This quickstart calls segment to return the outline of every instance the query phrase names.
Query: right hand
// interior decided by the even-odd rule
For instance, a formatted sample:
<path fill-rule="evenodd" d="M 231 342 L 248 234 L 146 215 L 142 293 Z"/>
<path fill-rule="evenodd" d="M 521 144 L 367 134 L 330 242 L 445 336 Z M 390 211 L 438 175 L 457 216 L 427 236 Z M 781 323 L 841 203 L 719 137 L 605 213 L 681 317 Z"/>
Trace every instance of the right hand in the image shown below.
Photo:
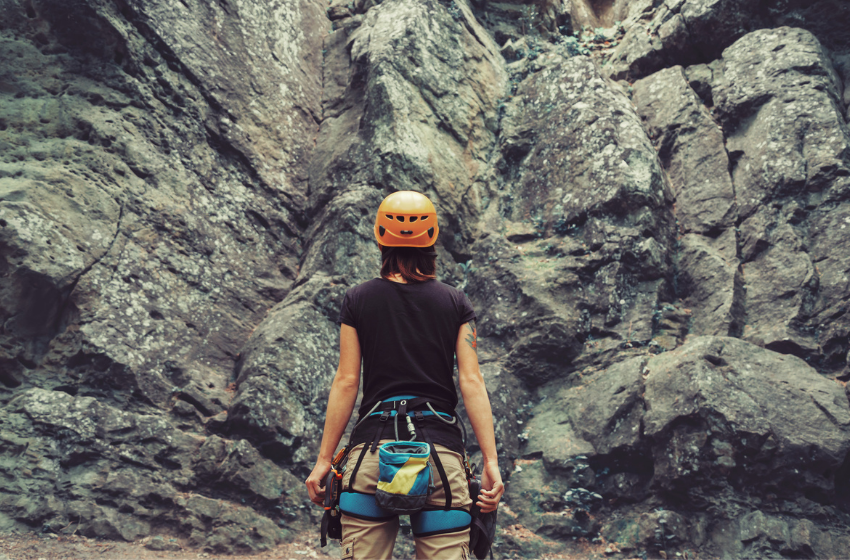
<path fill-rule="evenodd" d="M 505 489 L 497 463 L 493 462 L 491 463 L 485 463 L 482 475 L 482 490 L 478 497 L 477 505 L 482 513 L 488 513 L 496 510 Z"/>
<path fill-rule="evenodd" d="M 331 461 L 321 460 L 317 461 L 316 465 L 306 481 L 306 485 L 311 502 L 322 507 L 324 506 L 325 490 L 324 486 L 326 477 L 331 468 Z"/>

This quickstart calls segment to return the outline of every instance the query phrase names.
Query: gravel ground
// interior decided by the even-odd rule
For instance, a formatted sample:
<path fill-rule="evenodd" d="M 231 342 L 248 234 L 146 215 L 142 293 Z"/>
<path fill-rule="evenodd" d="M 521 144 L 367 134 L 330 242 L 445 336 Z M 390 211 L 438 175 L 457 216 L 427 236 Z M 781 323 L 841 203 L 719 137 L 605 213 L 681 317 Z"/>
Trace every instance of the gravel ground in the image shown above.
<path fill-rule="evenodd" d="M 290 559 L 301 560 L 311 558 L 325 560 L 329 558 L 339 558 L 339 546 L 335 543 L 331 543 L 324 549 L 318 548 L 318 535 L 303 538 L 290 543 L 283 544 L 271 550 L 252 555 L 224 555 L 208 553 L 195 549 L 183 548 L 176 542 L 164 538 L 155 542 L 150 538 L 135 542 L 119 542 L 98 540 L 75 535 L 71 536 L 25 534 L 0 536 L 0 560 L 150 560 L 157 559 L 180 560 L 216 559 L 225 560 L 253 560 Z M 174 550 L 151 550 L 145 545 L 170 548 Z"/>
<path fill-rule="evenodd" d="M 340 546 L 333 540 L 322 550 L 318 545 L 318 535 L 306 535 L 290 543 L 281 544 L 274 549 L 251 555 L 229 555 L 209 553 L 198 549 L 184 548 L 177 541 L 166 538 L 149 537 L 135 542 L 108 541 L 75 535 L 37 534 L 23 534 L 0 535 L 0 560 L 151 560 L 155 559 L 178 560 L 297 560 L 312 559 L 325 560 L 340 558 Z M 543 553 L 538 560 L 603 560 L 616 550 L 605 550 L 606 545 L 592 545 L 588 543 L 578 543 L 568 550 L 558 553 Z M 504 529 L 504 534 L 517 541 L 535 539 L 534 534 L 518 524 Z M 147 547 L 164 548 L 168 550 L 153 550 Z"/>

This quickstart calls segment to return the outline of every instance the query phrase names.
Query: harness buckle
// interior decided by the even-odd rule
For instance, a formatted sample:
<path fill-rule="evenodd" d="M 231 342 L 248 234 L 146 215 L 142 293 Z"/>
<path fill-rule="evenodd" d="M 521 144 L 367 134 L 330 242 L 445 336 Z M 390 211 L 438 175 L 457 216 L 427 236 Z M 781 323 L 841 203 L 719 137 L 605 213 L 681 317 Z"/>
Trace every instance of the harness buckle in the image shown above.
<path fill-rule="evenodd" d="M 383 411 L 380 417 L 380 421 L 382 422 L 386 422 L 390 416 L 390 411 L 388 410 L 384 411 Z"/>

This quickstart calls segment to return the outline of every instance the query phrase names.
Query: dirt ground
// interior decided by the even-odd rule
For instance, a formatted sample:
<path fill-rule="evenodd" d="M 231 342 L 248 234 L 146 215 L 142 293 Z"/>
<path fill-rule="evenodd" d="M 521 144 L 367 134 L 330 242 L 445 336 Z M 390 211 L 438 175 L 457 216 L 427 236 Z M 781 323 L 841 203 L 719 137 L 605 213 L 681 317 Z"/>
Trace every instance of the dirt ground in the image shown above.
<path fill-rule="evenodd" d="M 335 543 L 331 543 L 323 549 L 318 548 L 317 536 L 308 536 L 291 543 L 282 544 L 272 550 L 252 555 L 224 555 L 208 553 L 195 549 L 184 549 L 172 541 L 160 541 L 160 545 L 175 550 L 150 550 L 145 546 L 152 539 L 146 539 L 135 542 L 124 542 L 104 541 L 78 536 L 69 536 L 26 534 L 22 535 L 0 535 L 0 560 L 151 560 L 155 559 L 182 560 L 214 559 L 223 560 L 294 560 L 339 558 L 339 546 Z"/>
<path fill-rule="evenodd" d="M 208 553 L 197 549 L 183 548 L 175 541 L 151 537 L 135 542 L 125 542 L 107 541 L 75 535 L 37 534 L 22 534 L 0 535 L 0 560 L 152 560 L 156 559 L 175 560 L 300 560 L 310 559 L 326 560 L 339 558 L 341 550 L 337 542 L 331 540 L 325 549 L 318 547 L 318 535 L 305 535 L 290 543 L 281 544 L 274 549 L 251 555 L 232 555 Z M 604 551 L 605 545 L 589 545 L 585 543 L 572 550 L 557 554 L 543 553 L 539 560 L 604 560 L 614 550 Z M 517 540 L 534 539 L 533 534 L 519 524 L 505 529 L 505 534 Z M 169 550 L 153 550 L 146 547 L 152 546 Z"/>

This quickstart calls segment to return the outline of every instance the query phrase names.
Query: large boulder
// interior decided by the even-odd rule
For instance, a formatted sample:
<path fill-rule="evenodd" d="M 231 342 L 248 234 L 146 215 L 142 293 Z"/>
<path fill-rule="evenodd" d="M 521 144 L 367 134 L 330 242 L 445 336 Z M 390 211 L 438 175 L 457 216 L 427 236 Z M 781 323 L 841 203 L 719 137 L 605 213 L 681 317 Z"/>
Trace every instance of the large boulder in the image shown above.
<path fill-rule="evenodd" d="M 257 551 L 271 548 L 286 535 L 269 517 L 283 514 L 288 524 L 298 520 L 302 498 L 292 491 L 301 489 L 301 481 L 259 454 L 247 441 L 229 441 L 216 436 L 206 437 L 176 429 L 169 417 L 135 414 L 102 403 L 94 398 L 34 388 L 24 391 L 7 404 L 2 437 L 5 446 L 21 451 L 6 467 L 7 473 L 22 472 L 21 478 L 8 477 L 3 487 L 0 522 L 7 531 L 16 521 L 43 527 L 45 531 L 57 531 L 73 523 L 81 535 L 131 541 L 148 536 L 159 526 L 171 527 L 166 531 L 199 546 L 205 546 L 218 552 Z M 252 508 L 233 504 L 251 502 Z M 255 530 L 244 523 L 249 519 Z"/>
<path fill-rule="evenodd" d="M 785 26 L 802 27 L 817 35 L 828 47 L 839 52 L 846 52 L 848 48 L 845 31 L 850 21 L 850 6 L 841 0 L 788 0 L 781 3 L 755 2 L 744 0 L 667 0 L 659 2 L 635 2 L 629 8 L 629 17 L 624 21 L 628 27 L 624 37 L 612 54 L 605 74 L 613 78 L 633 81 L 668 67 L 710 62 L 718 58 L 724 49 L 749 32 L 762 28 Z"/>
<path fill-rule="evenodd" d="M 839 319 L 835 312 L 846 304 L 847 289 L 836 286 L 849 266 L 843 251 L 831 249 L 840 232 L 850 180 L 850 134 L 841 112 L 840 83 L 826 52 L 813 34 L 801 29 L 781 28 L 750 33 L 724 51 L 720 74 L 713 89 L 717 113 L 726 134 L 740 216 L 740 233 L 748 320 L 743 337 L 760 345 L 817 359 L 825 349 L 833 368 L 841 365 L 848 349 L 842 334 L 846 329 L 845 319 Z M 830 332 L 823 332 L 827 322 L 832 324 Z M 821 277 L 830 282 L 821 289 Z"/>
<path fill-rule="evenodd" d="M 672 67 L 655 73 L 635 83 L 633 96 L 648 133 L 658 151 L 676 198 L 676 216 L 681 234 L 676 262 L 678 270 L 677 294 L 692 311 L 692 333 L 702 335 L 738 335 L 743 328 L 744 318 L 743 276 L 740 269 L 734 227 L 737 220 L 736 192 L 729 172 L 729 162 L 722 130 L 691 86 L 682 68 Z"/>
<path fill-rule="evenodd" d="M 670 192 L 655 154 L 626 95 L 609 88 L 589 58 L 565 58 L 558 51 L 545 54 L 536 68 L 517 87 L 517 96 L 506 104 L 499 157 L 494 163 L 495 178 L 484 215 L 485 232 L 474 246 L 476 255 L 469 283 L 471 295 L 483 310 L 479 332 L 495 339 L 507 353 L 506 366 L 531 388 L 565 376 L 587 350 L 584 343 L 590 339 L 603 339 L 607 348 L 632 341 L 648 341 L 652 336 L 652 313 L 669 290 L 670 250 L 674 242 Z"/>
<path fill-rule="evenodd" d="M 676 350 L 659 355 L 647 363 L 644 384 L 645 414 L 643 418 L 643 434 L 651 443 L 655 465 L 653 483 L 666 490 L 678 489 L 698 495 L 704 494 L 705 488 L 699 488 L 699 481 L 719 476 L 727 479 L 734 487 L 778 494 L 801 493 L 827 500 L 835 488 L 835 473 L 845 460 L 850 444 L 850 406 L 837 384 L 819 375 L 800 358 L 780 355 L 736 339 L 700 337 Z"/>
<path fill-rule="evenodd" d="M 676 216 L 682 232 L 716 235 L 734 225 L 737 217 L 735 192 L 729 172 L 729 162 L 724 143 L 724 133 L 701 100 L 691 88 L 681 67 L 676 66 L 658 72 L 635 83 L 633 96 L 638 111 L 656 148 L 675 195 L 677 208 Z"/>
<path fill-rule="evenodd" d="M 579 380 L 549 384 L 526 429 L 522 455 L 511 478 L 511 491 L 519 492 L 527 507 L 521 509 L 513 496 L 509 501 L 522 524 L 540 533 L 568 538 L 598 531 L 618 551 L 682 552 L 694 546 L 711 554 L 773 554 L 783 551 L 811 556 L 836 554 L 843 532 L 812 527 L 811 522 L 847 500 L 846 472 L 850 459 L 850 405 L 841 387 L 819 374 L 798 357 L 779 354 L 734 338 L 692 336 L 686 344 L 672 351 L 625 360 Z M 601 522 L 601 526 L 582 524 L 583 511 Z M 560 513 L 559 523 L 553 523 L 552 511 Z"/>
<path fill-rule="evenodd" d="M 634 80 L 653 73 L 668 66 L 691 64 L 710 61 L 717 57 L 724 48 L 746 33 L 763 25 L 766 17 L 759 3 L 742 0 L 667 0 L 655 3 L 657 7 L 628 29 L 622 41 L 613 53 L 606 74 L 614 78 Z"/>
<path fill-rule="evenodd" d="M 697 336 L 678 349 L 649 358 L 636 358 L 616 364 L 575 386 L 562 388 L 545 401 L 529 427 L 532 432 L 526 452 L 540 455 L 551 472 L 561 472 L 577 456 L 586 456 L 597 471 L 606 470 L 605 478 L 629 471 L 662 492 L 686 493 L 695 504 L 712 502 L 712 485 L 726 484 L 749 495 L 813 496 L 828 502 L 837 485 L 836 472 L 846 460 L 850 444 L 850 406 L 840 386 L 820 375 L 798 357 L 782 355 L 733 338 Z M 572 433 L 567 445 L 546 447 L 552 433 Z M 618 495 L 617 487 L 598 477 L 583 482 L 608 489 L 610 498 Z"/>

